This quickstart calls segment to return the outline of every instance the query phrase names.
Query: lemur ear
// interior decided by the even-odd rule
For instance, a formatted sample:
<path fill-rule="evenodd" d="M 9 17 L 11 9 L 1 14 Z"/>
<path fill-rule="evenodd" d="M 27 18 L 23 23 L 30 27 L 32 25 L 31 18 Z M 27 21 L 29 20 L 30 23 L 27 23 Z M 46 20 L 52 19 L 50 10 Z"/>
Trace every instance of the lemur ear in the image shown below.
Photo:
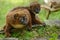
<path fill-rule="evenodd" d="M 14 15 L 14 19 L 17 19 L 18 15 L 17 13 Z"/>

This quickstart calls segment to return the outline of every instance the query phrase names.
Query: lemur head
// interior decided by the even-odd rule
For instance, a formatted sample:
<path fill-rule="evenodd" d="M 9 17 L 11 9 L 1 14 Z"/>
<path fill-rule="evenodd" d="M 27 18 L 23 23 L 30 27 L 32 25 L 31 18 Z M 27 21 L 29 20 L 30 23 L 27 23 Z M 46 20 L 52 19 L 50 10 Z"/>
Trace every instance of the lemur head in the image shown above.
<path fill-rule="evenodd" d="M 26 25 L 27 23 L 27 19 L 26 15 L 21 14 L 17 13 L 14 15 L 14 19 L 17 20 L 18 23 Z"/>
<path fill-rule="evenodd" d="M 30 7 L 31 11 L 36 12 L 34 13 L 39 13 L 40 9 L 40 4 L 36 2 L 34 2 L 30 4 Z"/>

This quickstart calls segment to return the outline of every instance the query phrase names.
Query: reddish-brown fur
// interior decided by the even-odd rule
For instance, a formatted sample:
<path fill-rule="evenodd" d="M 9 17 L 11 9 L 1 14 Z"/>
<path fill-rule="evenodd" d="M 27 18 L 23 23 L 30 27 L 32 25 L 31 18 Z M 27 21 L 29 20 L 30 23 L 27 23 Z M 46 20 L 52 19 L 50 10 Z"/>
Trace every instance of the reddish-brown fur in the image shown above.
<path fill-rule="evenodd" d="M 18 19 L 14 19 L 14 16 L 15 14 L 20 14 L 15 17 L 19 18 L 19 17 L 17 17 L 17 16 L 23 16 L 23 15 L 26 15 L 27 18 L 27 24 L 25 25 L 26 26 L 26 25 L 29 26 L 28 29 L 31 29 L 32 28 L 32 24 L 41 24 L 44 25 L 42 22 L 35 17 L 36 16 L 36 12 L 34 11 L 36 8 L 39 8 L 38 12 L 40 11 L 40 4 L 37 3 L 33 3 L 32 5 L 30 5 L 30 7 L 17 7 L 12 10 L 7 14 L 7 16 L 6 16 L 6 25 L 4 26 L 4 32 L 5 32 L 7 38 L 8 37 L 12 35 L 10 34 L 11 29 L 14 25 L 18 25 L 18 24 L 21 25 L 21 23 L 20 24 Z M 25 28 L 23 27 L 19 29 Z M 21 11 L 21 10 L 23 10 Z M 27 27 L 26 27 L 27 28 Z"/>
<path fill-rule="evenodd" d="M 8 37 L 10 36 L 10 32 L 12 27 L 14 28 L 14 26 L 19 25 L 24 25 L 22 24 L 21 24 L 19 20 L 17 20 L 21 17 L 18 16 L 24 16 L 24 14 L 27 19 L 27 24 L 23 26 L 21 27 L 20 28 L 20 29 L 25 28 L 26 25 L 29 27 L 30 30 L 32 27 L 31 17 L 29 11 L 26 9 L 18 9 L 13 11 L 12 11 L 7 14 L 6 19 L 6 24 L 4 28 L 4 30 L 7 38 Z M 16 20 L 14 17 L 15 15 L 17 18 Z M 16 28 L 16 27 L 15 26 L 15 28 Z M 18 28 L 19 28 L 19 27 L 18 26 Z M 26 26 L 26 28 L 27 28 L 27 27 Z"/>

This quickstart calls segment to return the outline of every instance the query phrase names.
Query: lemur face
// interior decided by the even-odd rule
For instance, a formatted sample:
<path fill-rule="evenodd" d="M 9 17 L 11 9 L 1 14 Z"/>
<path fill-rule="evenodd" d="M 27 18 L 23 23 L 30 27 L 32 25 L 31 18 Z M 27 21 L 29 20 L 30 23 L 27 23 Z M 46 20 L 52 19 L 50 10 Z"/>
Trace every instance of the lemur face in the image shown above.
<path fill-rule="evenodd" d="M 38 5 L 37 5 L 34 10 L 34 12 L 39 13 L 40 9 Z"/>
<path fill-rule="evenodd" d="M 22 24 L 26 25 L 27 24 L 27 20 L 26 16 L 23 16 L 19 18 L 19 20 Z"/>
<path fill-rule="evenodd" d="M 30 6 L 31 10 L 36 13 L 39 13 L 40 9 L 40 4 L 38 3 L 32 3 Z"/>
<path fill-rule="evenodd" d="M 26 25 L 27 23 L 27 19 L 26 15 L 23 15 L 15 14 L 14 17 L 15 20 L 18 20 L 19 23 L 22 24 Z"/>

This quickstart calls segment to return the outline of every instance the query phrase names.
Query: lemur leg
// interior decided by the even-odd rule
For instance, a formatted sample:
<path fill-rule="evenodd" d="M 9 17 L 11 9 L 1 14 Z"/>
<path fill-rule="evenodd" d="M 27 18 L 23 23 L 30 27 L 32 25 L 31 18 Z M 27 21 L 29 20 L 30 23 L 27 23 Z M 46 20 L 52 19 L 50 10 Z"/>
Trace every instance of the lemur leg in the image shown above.
<path fill-rule="evenodd" d="M 4 26 L 4 30 L 6 37 L 10 37 L 11 36 L 10 32 L 11 30 L 11 26 L 7 24 L 7 25 Z"/>
<path fill-rule="evenodd" d="M 37 16 L 33 18 L 33 24 L 36 25 L 34 24 L 41 25 L 45 26 L 46 24 L 39 20 L 41 19 L 37 18 L 39 17 Z"/>
<path fill-rule="evenodd" d="M 42 23 L 39 19 L 37 15 L 32 15 L 32 23 L 35 24 L 42 24 Z"/>
<path fill-rule="evenodd" d="M 32 20 L 31 17 L 27 26 L 28 31 L 32 30 Z"/>

